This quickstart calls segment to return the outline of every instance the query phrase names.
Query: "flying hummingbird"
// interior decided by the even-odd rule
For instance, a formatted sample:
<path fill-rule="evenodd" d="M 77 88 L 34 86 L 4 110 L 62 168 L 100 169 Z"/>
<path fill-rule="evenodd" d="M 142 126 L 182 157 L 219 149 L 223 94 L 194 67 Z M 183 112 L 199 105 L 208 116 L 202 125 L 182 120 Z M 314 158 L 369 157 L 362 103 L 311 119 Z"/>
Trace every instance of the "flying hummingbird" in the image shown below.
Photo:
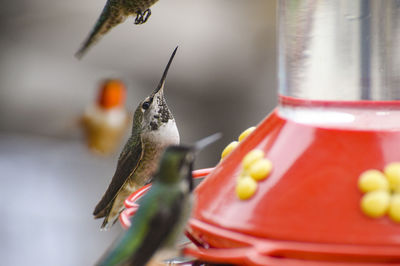
<path fill-rule="evenodd" d="M 105 217 L 101 228 L 108 227 L 115 223 L 119 214 L 124 208 L 123 202 L 129 195 L 150 181 L 153 174 L 156 169 L 159 159 L 166 146 L 179 144 L 179 133 L 173 116 L 167 105 L 164 95 L 164 85 L 168 70 L 176 52 L 178 47 L 176 47 L 170 58 L 159 83 L 156 89 L 146 98 L 141 102 L 134 113 L 132 134 L 125 145 L 118 160 L 116 171 L 107 190 L 102 198 L 95 208 L 93 215 L 97 218 Z"/>
<path fill-rule="evenodd" d="M 175 256 L 178 251 L 175 246 L 176 242 L 183 231 L 187 220 L 190 216 L 193 199 L 191 193 L 193 189 L 192 173 L 195 156 L 198 151 L 220 138 L 221 134 L 217 133 L 199 141 L 192 147 L 186 146 L 170 146 L 166 149 L 161 158 L 158 170 L 154 176 L 154 181 L 152 186 L 148 193 L 140 200 L 140 206 L 138 210 L 131 220 L 131 225 L 127 232 L 112 245 L 97 265 L 99 266 L 122 265 L 133 265 L 138 266 L 145 265 L 152 257 L 157 250 L 162 250 L 157 257 L 163 258 L 163 255 L 171 256 Z"/>
<path fill-rule="evenodd" d="M 146 22 L 150 16 L 151 12 L 150 7 L 159 0 L 107 0 L 102 12 L 95 25 L 87 38 L 78 52 L 75 54 L 77 58 L 81 58 L 91 46 L 95 43 L 112 28 L 125 21 L 127 17 L 132 15 L 136 15 L 135 24 L 142 24 Z"/>

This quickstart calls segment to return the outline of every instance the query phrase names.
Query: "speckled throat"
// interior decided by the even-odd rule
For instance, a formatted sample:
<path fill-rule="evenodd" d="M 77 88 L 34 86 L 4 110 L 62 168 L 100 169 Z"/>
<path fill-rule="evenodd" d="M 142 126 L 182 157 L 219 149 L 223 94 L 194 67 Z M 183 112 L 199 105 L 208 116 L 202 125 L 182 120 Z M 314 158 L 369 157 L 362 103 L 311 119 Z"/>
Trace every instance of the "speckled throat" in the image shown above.
<path fill-rule="evenodd" d="M 169 119 L 173 120 L 173 117 L 170 111 L 164 98 L 160 99 L 157 99 L 158 103 L 157 103 L 159 107 L 158 114 L 159 112 L 160 118 L 162 123 L 167 123 Z"/>

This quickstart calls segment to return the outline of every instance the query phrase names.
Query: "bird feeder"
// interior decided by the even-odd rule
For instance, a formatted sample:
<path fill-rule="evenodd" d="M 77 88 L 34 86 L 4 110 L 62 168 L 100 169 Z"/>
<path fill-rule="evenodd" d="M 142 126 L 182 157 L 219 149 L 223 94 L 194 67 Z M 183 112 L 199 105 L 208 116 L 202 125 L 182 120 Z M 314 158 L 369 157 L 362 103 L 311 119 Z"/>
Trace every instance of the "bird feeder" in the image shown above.
<path fill-rule="evenodd" d="M 186 249 L 186 253 L 206 262 L 246 265 L 346 265 L 382 264 L 400 262 L 400 218 L 396 219 L 396 207 L 400 211 L 398 200 L 400 191 L 394 186 L 379 185 L 374 178 L 361 178 L 366 172 L 373 169 L 390 184 L 391 177 L 398 175 L 389 171 L 388 165 L 395 165 L 400 159 L 400 3 L 394 0 L 379 1 L 361 0 L 346 1 L 336 0 L 317 1 L 311 0 L 278 0 L 279 34 L 278 74 L 279 104 L 230 154 L 226 156 L 195 190 L 197 201 L 188 226 L 188 235 L 197 247 Z M 244 185 L 251 192 L 242 197 L 238 195 L 238 187 L 244 174 L 248 173 L 245 157 L 254 151 L 261 151 L 262 159 L 268 160 L 272 166 L 266 176 Z M 374 190 L 384 197 L 365 197 Z"/>

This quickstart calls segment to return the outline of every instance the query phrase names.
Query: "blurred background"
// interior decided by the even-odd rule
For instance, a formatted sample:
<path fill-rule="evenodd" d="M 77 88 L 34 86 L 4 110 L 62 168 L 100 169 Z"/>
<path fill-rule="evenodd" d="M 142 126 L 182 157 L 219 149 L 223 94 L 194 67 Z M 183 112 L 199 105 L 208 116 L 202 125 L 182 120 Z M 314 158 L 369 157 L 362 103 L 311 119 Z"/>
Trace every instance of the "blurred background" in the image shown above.
<path fill-rule="evenodd" d="M 99 231 L 101 220 L 93 220 L 92 211 L 106 189 L 114 172 L 120 148 L 110 156 L 98 156 L 87 149 L 79 122 L 85 108 L 95 101 L 100 82 L 105 78 L 120 78 L 127 84 L 127 108 L 131 112 L 156 86 L 173 49 L 179 44 L 179 49 L 169 72 L 165 89 L 168 104 L 174 115 L 181 135 L 181 143 L 189 143 L 215 132 L 223 132 L 223 139 L 202 153 L 197 162 L 196 168 L 213 166 L 217 163 L 222 149 L 245 129 L 259 123 L 276 105 L 275 59 L 276 49 L 275 17 L 276 1 L 262 0 L 161 0 L 152 7 L 152 14 L 148 22 L 138 26 L 133 24 L 134 18 L 129 19 L 112 30 L 79 61 L 73 56 L 93 26 L 105 4 L 105 0 L 75 0 L 63 1 L 41 0 L 16 0 L 3 3 L 0 12 L 0 209 L 3 216 L 0 222 L 0 249 L 1 265 L 92 265 L 122 230 L 118 223 L 107 232 Z"/>

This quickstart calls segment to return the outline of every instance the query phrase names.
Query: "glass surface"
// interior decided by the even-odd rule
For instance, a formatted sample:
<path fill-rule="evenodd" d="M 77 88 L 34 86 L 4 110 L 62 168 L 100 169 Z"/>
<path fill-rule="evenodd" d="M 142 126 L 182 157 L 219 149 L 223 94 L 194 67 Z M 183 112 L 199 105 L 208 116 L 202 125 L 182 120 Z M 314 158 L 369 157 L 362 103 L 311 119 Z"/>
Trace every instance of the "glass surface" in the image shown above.
<path fill-rule="evenodd" d="M 352 102 L 303 100 L 281 97 L 280 105 L 278 111 L 279 116 L 298 123 L 312 125 L 317 127 L 362 130 L 385 131 L 400 131 L 400 101 L 356 101 Z"/>
<path fill-rule="evenodd" d="M 280 95 L 313 100 L 337 100 L 341 101 L 372 100 L 400 100 L 400 1 L 396 0 L 326 0 L 322 1 L 304 0 L 280 0 L 278 15 L 279 54 L 278 59 L 279 91 Z"/>

